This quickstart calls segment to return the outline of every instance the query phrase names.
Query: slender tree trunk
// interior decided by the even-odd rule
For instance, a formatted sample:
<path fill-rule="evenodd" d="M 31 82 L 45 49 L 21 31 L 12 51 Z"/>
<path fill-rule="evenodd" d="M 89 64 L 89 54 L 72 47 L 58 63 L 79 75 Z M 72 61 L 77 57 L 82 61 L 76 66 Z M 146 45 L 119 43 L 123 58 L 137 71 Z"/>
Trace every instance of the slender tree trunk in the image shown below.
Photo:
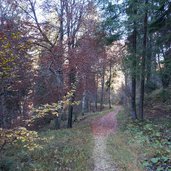
<path fill-rule="evenodd" d="M 151 77 L 152 73 L 151 75 L 152 71 L 152 36 L 150 36 L 149 41 L 149 46 L 147 50 L 148 53 L 146 54 L 147 58 L 146 66 L 147 74 L 147 79 L 146 83 L 148 84 L 151 80 Z"/>
<path fill-rule="evenodd" d="M 72 124 L 73 112 L 73 104 L 72 104 L 74 101 L 74 95 L 73 95 L 70 100 L 70 104 L 71 103 L 68 108 L 68 121 L 67 128 L 72 128 Z"/>
<path fill-rule="evenodd" d="M 128 109 L 129 104 L 128 101 L 129 103 L 128 97 L 129 99 L 129 94 L 128 89 L 129 91 L 128 82 L 128 75 L 127 70 L 124 75 L 125 80 L 124 91 L 124 107 L 125 105 Z"/>
<path fill-rule="evenodd" d="M 68 109 L 68 123 L 67 128 L 72 128 L 72 122 L 73 118 L 72 120 L 73 116 L 73 105 L 75 98 L 75 93 L 73 93 L 73 94 L 70 98 L 70 103 Z M 75 80 L 75 69 L 71 69 L 69 76 L 70 80 L 70 90 L 74 90 L 73 89 L 72 85 L 74 85 L 76 81 Z"/>
<path fill-rule="evenodd" d="M 1 95 L 1 99 L 0 103 L 1 103 L 0 107 L 1 113 L 1 119 L 0 117 L 1 121 L 1 125 L 0 126 L 3 128 L 7 127 L 6 126 L 5 121 L 4 108 L 4 95 Z"/>
<path fill-rule="evenodd" d="M 72 90 L 72 86 L 76 84 L 76 69 L 74 55 L 73 49 L 76 48 L 76 44 L 77 38 L 76 40 L 77 33 L 78 33 L 81 26 L 83 14 L 83 10 L 82 9 L 84 6 L 85 2 L 80 3 L 80 8 L 77 8 L 78 10 L 77 9 L 73 7 L 75 6 L 77 7 L 77 1 L 73 0 L 74 1 L 64 0 L 65 12 L 64 13 L 66 17 L 65 20 L 66 33 L 68 45 L 67 44 L 68 55 L 67 53 L 68 57 L 70 70 L 69 76 L 70 84 L 69 82 L 70 90 Z M 73 95 L 73 96 L 70 100 L 71 104 L 69 105 L 68 118 L 68 128 L 71 128 L 72 126 L 73 104 L 72 106 L 72 102 L 73 103 L 75 99 L 74 98 L 75 95 Z"/>
<path fill-rule="evenodd" d="M 103 65 L 103 70 L 101 84 L 102 84 L 101 91 L 101 95 L 100 104 L 100 108 L 101 112 L 102 110 L 104 106 L 103 107 L 104 96 L 103 98 L 104 94 L 104 82 L 105 72 L 105 68 Z"/>
<path fill-rule="evenodd" d="M 63 56 L 63 45 L 64 29 L 63 21 L 64 13 L 64 5 L 63 0 L 60 0 L 60 15 L 59 13 L 60 17 L 60 21 L 59 36 L 59 43 L 61 50 L 59 57 L 59 63 L 58 61 L 59 66 L 58 66 L 59 68 L 58 69 L 60 73 L 61 84 L 58 88 L 60 89 L 59 98 L 58 100 L 61 101 L 62 99 L 63 94 L 64 96 L 63 89 L 63 72 L 62 67 L 63 63 L 62 62 L 63 58 L 62 60 Z M 61 116 L 57 116 L 55 119 L 55 129 L 60 129 L 61 121 L 62 116 L 60 115 L 64 114 L 62 112 L 58 114 Z"/>
<path fill-rule="evenodd" d="M 71 105 L 69 105 L 68 114 L 68 123 L 67 128 L 72 128 L 72 124 L 73 112 L 73 106 Z"/>
<path fill-rule="evenodd" d="M 136 79 L 134 78 L 132 78 L 132 91 L 131 104 L 131 114 L 133 119 L 137 119 L 136 106 Z"/>
<path fill-rule="evenodd" d="M 98 107 L 97 101 L 98 99 L 97 95 L 98 97 L 97 93 L 97 91 L 96 89 L 95 96 L 95 102 L 94 107 L 95 105 L 95 111 L 97 111 Z"/>
<path fill-rule="evenodd" d="M 55 119 L 55 129 L 60 129 L 61 117 L 61 113 L 59 117 L 58 115 Z"/>
<path fill-rule="evenodd" d="M 73 112 L 73 103 L 75 99 L 75 93 L 73 93 L 73 94 L 70 98 L 70 103 L 68 109 L 68 123 L 67 127 L 70 128 L 72 128 L 72 124 Z M 70 71 L 69 78 L 70 90 L 73 90 L 73 87 L 72 87 L 75 83 L 76 82 L 76 78 L 75 69 L 71 69 Z"/>
<path fill-rule="evenodd" d="M 164 72 L 162 74 L 162 85 L 164 89 L 167 88 L 168 88 L 170 81 L 171 77 L 170 74 L 171 76 L 170 70 L 170 66 L 171 60 L 170 59 L 170 55 L 166 55 L 163 49 L 162 48 L 162 52 L 164 59 L 164 69 L 163 67 Z"/>
<path fill-rule="evenodd" d="M 132 90 L 131 90 L 132 92 L 131 95 L 132 93 L 131 98 L 131 113 L 132 119 L 137 119 L 136 104 L 136 75 L 137 59 L 136 55 L 137 43 L 137 35 L 136 22 L 134 22 L 134 26 L 133 37 L 133 58 L 134 56 L 132 63 L 132 79 L 131 77 L 132 83 Z M 135 14 L 137 13 L 136 11 Z"/>
<path fill-rule="evenodd" d="M 82 100 L 82 115 L 83 115 L 88 112 L 88 91 L 86 90 L 84 90 Z"/>
<path fill-rule="evenodd" d="M 6 87 L 2 86 L 3 87 L 2 92 L 3 94 L 1 96 L 1 108 L 2 112 L 1 110 L 2 116 L 2 128 L 7 128 L 8 127 L 6 115 L 7 114 L 6 109 L 5 101 L 6 97 L 5 93 L 6 95 L 6 91 L 5 88 Z"/>
<path fill-rule="evenodd" d="M 95 109 L 97 112 L 98 108 L 98 76 L 97 74 L 96 85 L 96 90 L 95 94 L 96 92 L 95 97 Z"/>
<path fill-rule="evenodd" d="M 112 73 L 111 68 L 112 68 L 111 63 L 110 61 L 110 65 L 109 68 L 110 66 L 109 71 L 109 85 L 108 89 L 109 97 L 109 109 L 111 109 L 111 77 Z"/>
<path fill-rule="evenodd" d="M 139 105 L 140 117 L 142 121 L 144 118 L 144 91 L 145 75 L 145 61 L 146 57 L 147 45 L 147 24 L 148 20 L 147 22 L 148 17 L 147 14 L 147 10 L 146 10 L 144 18 L 144 31 L 143 46 L 143 53 L 142 58 L 141 69 L 141 73 L 140 88 L 140 100 L 139 104 L 140 103 Z M 145 5 L 146 9 L 147 8 L 148 0 L 146 0 Z"/>

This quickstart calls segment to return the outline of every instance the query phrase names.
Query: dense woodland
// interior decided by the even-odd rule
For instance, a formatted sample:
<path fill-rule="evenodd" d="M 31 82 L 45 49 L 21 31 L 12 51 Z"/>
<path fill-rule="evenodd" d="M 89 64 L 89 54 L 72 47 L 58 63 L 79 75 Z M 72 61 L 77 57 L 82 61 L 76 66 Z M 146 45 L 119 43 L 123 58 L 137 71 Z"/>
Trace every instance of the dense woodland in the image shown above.
<path fill-rule="evenodd" d="M 133 122 L 137 122 L 143 125 L 149 117 L 150 112 L 150 108 L 153 108 L 153 100 L 151 94 L 157 90 L 159 93 L 160 105 L 156 110 L 160 117 L 166 118 L 169 121 L 168 115 L 171 111 L 170 105 L 171 95 L 170 91 L 171 79 L 171 0 L 125 0 L 121 1 L 115 0 L 0 0 L 0 137 L 0 153 L 4 152 L 8 146 L 23 139 L 27 139 L 34 136 L 34 131 L 38 131 L 46 127 L 54 130 L 66 128 L 72 128 L 74 123 L 79 122 L 80 117 L 84 117 L 88 114 L 110 109 L 117 104 L 122 105 Z M 5 166 L 0 166 L 0 170 L 5 170 Z M 170 168 L 165 167 L 165 171 L 169 171 Z"/>

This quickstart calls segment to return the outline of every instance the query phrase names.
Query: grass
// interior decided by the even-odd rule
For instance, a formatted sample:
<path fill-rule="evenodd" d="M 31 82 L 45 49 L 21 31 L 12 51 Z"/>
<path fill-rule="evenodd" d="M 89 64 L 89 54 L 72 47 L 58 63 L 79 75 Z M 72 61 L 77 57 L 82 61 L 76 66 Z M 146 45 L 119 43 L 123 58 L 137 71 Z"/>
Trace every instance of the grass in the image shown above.
<path fill-rule="evenodd" d="M 56 171 L 88 171 L 93 170 L 93 163 L 92 156 L 93 142 L 90 124 L 92 120 L 97 118 L 103 115 L 109 111 L 102 111 L 104 112 L 99 112 L 91 114 L 86 114 L 84 117 L 80 118 L 80 121 L 75 123 L 73 129 L 62 129 L 57 131 L 55 130 L 48 130 L 37 132 L 37 137 L 35 138 L 29 143 L 25 141 L 26 140 L 17 142 L 12 145 L 7 146 L 0 158 L 0 170 L 3 171 Z"/>
<path fill-rule="evenodd" d="M 9 150 L 5 152 L 5 156 L 3 160 L 3 164 L 0 166 L 4 165 L 4 170 L 14 171 L 12 170 L 21 171 L 34 171 L 32 170 L 41 171 L 49 171 L 56 170 L 67 171 L 71 170 L 80 171 L 88 171 L 90 166 L 91 162 L 89 164 L 89 158 L 91 151 L 88 149 L 91 149 L 91 134 L 89 128 L 85 126 L 84 130 L 80 129 L 76 129 L 68 130 L 68 129 L 57 131 L 48 130 L 44 132 L 38 133 L 38 138 L 34 141 L 34 145 L 29 148 L 25 148 L 21 145 L 17 147 L 17 143 L 14 147 L 7 149 Z"/>
<path fill-rule="evenodd" d="M 133 122 L 127 115 L 126 111 L 122 110 L 118 115 L 118 120 L 119 126 L 118 130 L 116 134 L 110 136 L 108 140 L 108 150 L 115 162 L 117 166 L 119 171 L 140 171 L 144 170 L 157 171 L 171 171 L 171 144 L 170 140 L 171 124 L 170 119 L 167 117 L 160 119 L 161 120 L 152 118 L 147 120 L 143 122 L 137 121 Z"/>
<path fill-rule="evenodd" d="M 119 128 L 117 132 L 109 137 L 108 139 L 107 148 L 108 146 L 108 151 L 111 155 L 113 159 L 116 164 L 116 166 L 118 169 L 118 171 L 141 171 L 142 169 L 139 162 L 139 153 L 141 149 L 141 147 L 139 144 L 135 143 L 130 143 L 130 140 L 133 138 L 131 134 L 126 134 L 124 131 L 126 127 L 126 121 L 125 114 L 122 110 L 117 116 Z M 121 126 L 122 124 L 122 128 Z"/>

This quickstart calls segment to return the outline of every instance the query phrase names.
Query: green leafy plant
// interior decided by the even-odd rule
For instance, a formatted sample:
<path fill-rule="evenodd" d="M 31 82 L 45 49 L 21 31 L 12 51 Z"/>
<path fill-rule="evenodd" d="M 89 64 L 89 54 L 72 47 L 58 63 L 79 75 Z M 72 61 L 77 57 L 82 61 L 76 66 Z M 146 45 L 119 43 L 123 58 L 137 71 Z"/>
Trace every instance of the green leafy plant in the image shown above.
<path fill-rule="evenodd" d="M 17 127 L 19 128 L 9 129 L 4 129 L 0 128 L 0 152 L 2 152 L 5 148 L 6 146 L 11 145 L 15 145 L 20 143 L 24 143 L 24 147 L 30 148 L 35 145 L 34 144 L 33 142 L 36 137 L 37 139 L 37 132 L 33 131 L 28 131 L 26 128 L 22 127 Z"/>

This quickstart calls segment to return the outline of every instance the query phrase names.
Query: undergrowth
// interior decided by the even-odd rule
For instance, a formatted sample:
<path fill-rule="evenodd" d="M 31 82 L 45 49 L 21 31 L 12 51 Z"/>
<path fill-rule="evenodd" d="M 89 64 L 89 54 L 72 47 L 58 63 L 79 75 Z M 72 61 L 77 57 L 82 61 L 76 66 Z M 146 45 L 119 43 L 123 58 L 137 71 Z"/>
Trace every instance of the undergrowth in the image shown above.
<path fill-rule="evenodd" d="M 93 141 L 90 124 L 92 120 L 102 116 L 109 111 L 104 111 L 102 112 L 92 113 L 78 118 L 78 122 L 74 124 L 74 128 L 70 129 L 52 130 L 44 129 L 38 132 L 34 132 L 36 136 L 29 136 L 34 131 L 29 131 L 24 128 L 21 130 L 24 130 L 24 135 L 22 131 L 21 133 L 25 136 L 21 138 L 21 134 L 14 142 L 13 140 L 15 136 L 5 134 L 5 140 L 7 139 L 10 143 L 7 144 L 0 153 L 0 171 L 88 171 L 93 170 L 93 162 L 92 157 Z"/>
<path fill-rule="evenodd" d="M 38 138 L 34 141 L 34 145 L 28 148 L 24 146 L 22 142 L 16 144 L 10 147 L 6 150 L 1 158 L 0 166 L 0 170 L 19 171 L 34 171 L 32 170 L 41 171 L 45 171 L 43 170 L 50 171 L 54 170 L 69 171 L 69 170 L 82 171 L 89 170 L 90 165 L 88 164 L 89 160 L 91 145 L 90 139 L 91 134 L 87 127 L 83 130 L 76 129 L 68 130 L 68 129 L 57 131 L 48 130 L 44 132 L 38 133 Z"/>
<path fill-rule="evenodd" d="M 117 164 L 120 170 L 134 171 L 138 170 L 157 171 L 171 171 L 171 126 L 170 117 L 167 117 L 159 119 L 154 119 L 146 120 L 143 122 L 137 121 L 133 121 L 126 115 L 126 111 L 122 111 L 118 116 L 119 128 L 118 132 L 114 135 L 109 138 L 109 151 L 113 157 Z"/>

